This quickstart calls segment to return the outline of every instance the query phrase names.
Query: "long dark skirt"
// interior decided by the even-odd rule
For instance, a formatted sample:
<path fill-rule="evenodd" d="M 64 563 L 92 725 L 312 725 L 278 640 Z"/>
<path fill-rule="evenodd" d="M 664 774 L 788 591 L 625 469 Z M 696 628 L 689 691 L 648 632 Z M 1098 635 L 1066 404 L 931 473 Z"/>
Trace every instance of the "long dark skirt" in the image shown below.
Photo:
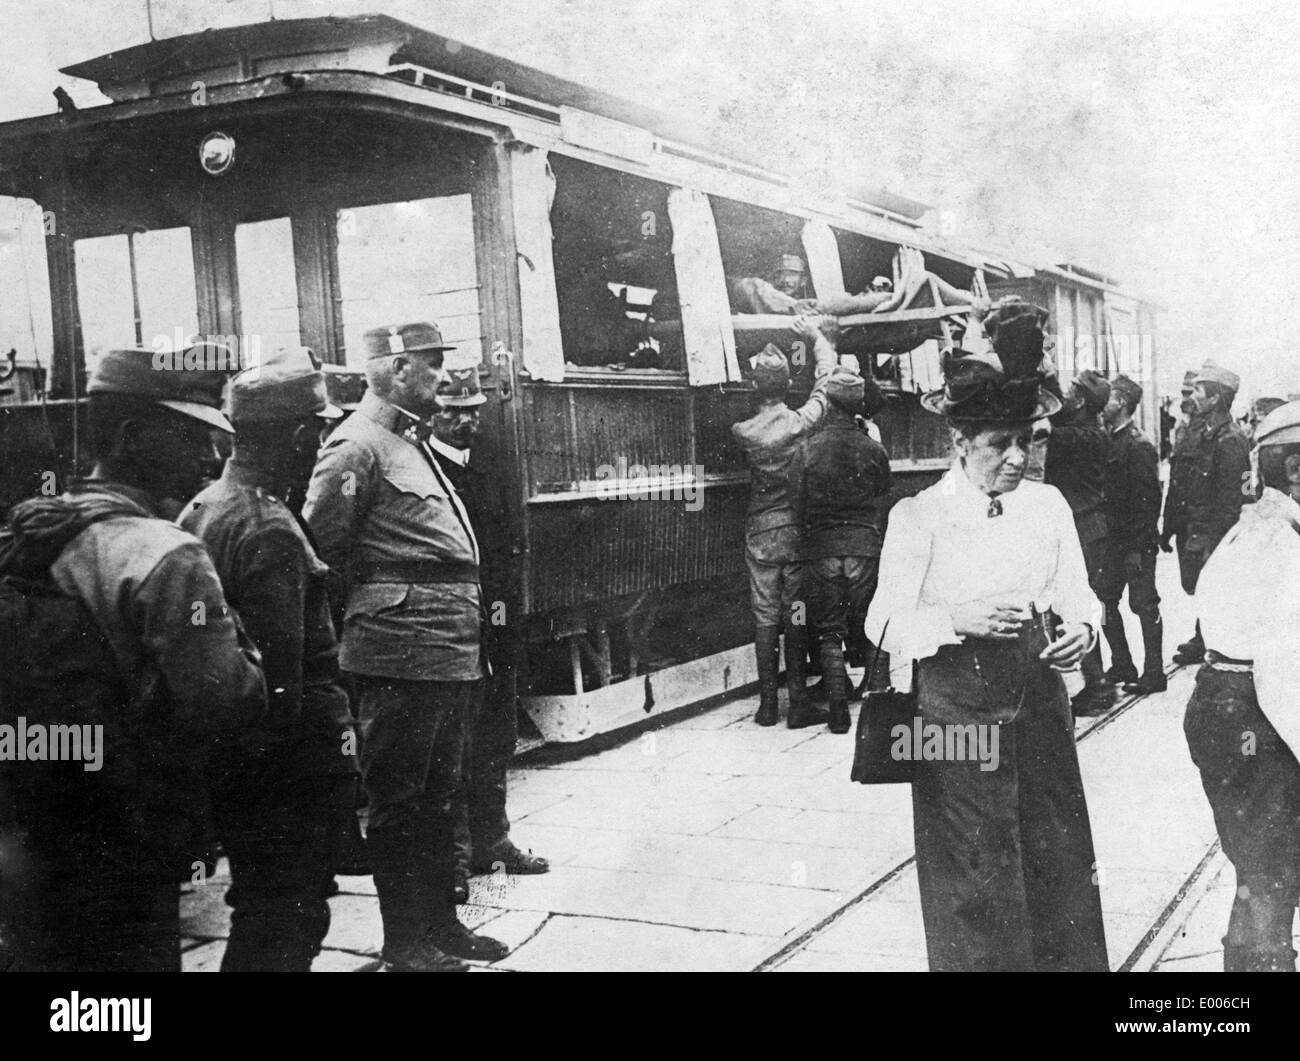
<path fill-rule="evenodd" d="M 1061 677 L 1031 655 L 1039 646 L 1023 640 L 1009 647 L 983 641 L 948 647 L 920 663 L 918 697 L 925 723 L 997 726 L 997 768 L 984 770 L 980 761 L 918 761 L 913 788 L 916 855 L 929 962 L 932 971 L 1052 970 L 1105 972 L 1108 967 L 1094 850 L 1075 746 L 1072 715 Z"/>

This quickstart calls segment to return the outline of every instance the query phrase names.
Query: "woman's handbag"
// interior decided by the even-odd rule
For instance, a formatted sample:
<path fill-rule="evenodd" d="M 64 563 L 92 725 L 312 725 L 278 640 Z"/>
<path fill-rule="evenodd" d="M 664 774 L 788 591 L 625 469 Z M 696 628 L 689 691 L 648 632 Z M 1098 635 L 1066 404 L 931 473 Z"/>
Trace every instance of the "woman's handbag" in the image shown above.
<path fill-rule="evenodd" d="M 910 756 L 906 759 L 895 758 L 891 753 L 896 726 L 903 726 L 910 742 L 915 719 L 919 712 L 916 689 L 917 679 L 914 663 L 912 692 L 900 692 L 892 688 L 874 691 L 870 689 L 881 650 L 878 643 L 868 674 L 857 726 L 854 757 L 850 777 L 853 782 L 868 784 L 910 783 L 914 777 L 913 763 Z M 883 642 L 888 626 L 887 620 L 879 638 Z"/>

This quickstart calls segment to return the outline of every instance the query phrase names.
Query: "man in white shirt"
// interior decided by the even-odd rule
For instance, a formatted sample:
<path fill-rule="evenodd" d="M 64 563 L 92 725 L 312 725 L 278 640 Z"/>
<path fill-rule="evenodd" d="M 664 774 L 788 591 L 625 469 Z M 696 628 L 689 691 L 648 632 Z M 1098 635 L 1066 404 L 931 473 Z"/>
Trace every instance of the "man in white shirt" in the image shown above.
<path fill-rule="evenodd" d="M 1291 928 L 1300 891 L 1300 701 L 1295 674 L 1296 641 L 1300 628 L 1300 490 L 1300 401 L 1279 406 L 1260 423 L 1255 436 L 1261 495 L 1257 503 L 1243 507 L 1239 519 L 1210 556 L 1200 574 L 1195 598 L 1207 652 L 1185 715 L 1185 730 L 1191 755 L 1199 769 L 1225 853 L 1234 864 L 1238 886 L 1224 942 L 1224 971 L 1296 971 Z"/>

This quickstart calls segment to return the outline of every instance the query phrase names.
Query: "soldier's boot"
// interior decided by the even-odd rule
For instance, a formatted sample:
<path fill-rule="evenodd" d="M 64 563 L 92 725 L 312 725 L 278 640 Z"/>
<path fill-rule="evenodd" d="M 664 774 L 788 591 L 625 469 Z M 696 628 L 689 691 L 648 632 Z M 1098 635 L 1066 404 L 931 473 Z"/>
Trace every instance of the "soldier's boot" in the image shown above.
<path fill-rule="evenodd" d="M 759 708 L 753 720 L 760 726 L 774 726 L 778 721 L 778 684 L 780 647 L 779 640 L 779 628 L 775 626 L 757 626 L 755 636 L 759 689 Z"/>
<path fill-rule="evenodd" d="M 1179 645 L 1173 657 L 1173 662 L 1182 665 L 1199 663 L 1203 661 L 1205 652 L 1205 646 L 1198 620 L 1194 635 L 1190 640 Z"/>
<path fill-rule="evenodd" d="M 429 888 L 418 856 L 412 857 L 413 844 L 407 827 L 376 828 L 372 826 L 366 838 L 380 907 L 384 938 L 381 957 L 390 970 L 404 972 L 467 971 L 467 963 L 445 953 L 429 940 L 430 918 L 427 913 L 430 903 Z"/>
<path fill-rule="evenodd" d="M 1118 602 L 1109 602 L 1105 605 L 1103 630 L 1111 652 L 1112 665 L 1105 677 L 1116 685 L 1138 681 L 1138 674 L 1127 641 L 1122 616 L 1119 611 Z"/>
<path fill-rule="evenodd" d="M 787 689 L 789 704 L 786 728 L 797 729 L 828 723 L 830 717 L 829 712 L 815 707 L 809 703 L 805 687 L 805 667 L 808 638 L 807 627 L 787 619 L 785 626 L 785 657 Z"/>
<path fill-rule="evenodd" d="M 1082 657 L 1080 668 L 1085 681 L 1084 688 L 1076 694 L 1071 703 L 1073 713 L 1077 717 L 1092 717 L 1103 713 L 1113 705 L 1115 687 L 1106 681 L 1102 666 L 1099 645 L 1095 647 Z"/>
<path fill-rule="evenodd" d="M 819 650 L 824 680 L 828 688 L 829 710 L 828 729 L 833 733 L 839 734 L 848 733 L 850 726 L 850 717 L 848 709 L 848 682 L 842 645 L 837 639 L 826 639 L 821 642 Z"/>
<path fill-rule="evenodd" d="M 1144 646 L 1144 666 L 1142 675 L 1136 682 L 1125 685 L 1125 691 L 1146 694 L 1166 691 L 1167 687 L 1167 680 L 1164 673 L 1163 648 L 1163 622 L 1158 609 L 1140 614 Z"/>

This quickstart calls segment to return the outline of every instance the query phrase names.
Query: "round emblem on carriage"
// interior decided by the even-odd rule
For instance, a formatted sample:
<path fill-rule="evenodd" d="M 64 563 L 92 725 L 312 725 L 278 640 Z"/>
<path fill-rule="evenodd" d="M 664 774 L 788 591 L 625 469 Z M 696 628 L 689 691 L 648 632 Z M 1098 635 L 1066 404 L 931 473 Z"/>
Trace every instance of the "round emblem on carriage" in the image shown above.
<path fill-rule="evenodd" d="M 202 168 L 210 175 L 218 176 L 227 172 L 233 164 L 235 153 L 235 143 L 234 138 L 223 132 L 213 132 L 204 137 L 199 148 L 199 157 Z"/>

